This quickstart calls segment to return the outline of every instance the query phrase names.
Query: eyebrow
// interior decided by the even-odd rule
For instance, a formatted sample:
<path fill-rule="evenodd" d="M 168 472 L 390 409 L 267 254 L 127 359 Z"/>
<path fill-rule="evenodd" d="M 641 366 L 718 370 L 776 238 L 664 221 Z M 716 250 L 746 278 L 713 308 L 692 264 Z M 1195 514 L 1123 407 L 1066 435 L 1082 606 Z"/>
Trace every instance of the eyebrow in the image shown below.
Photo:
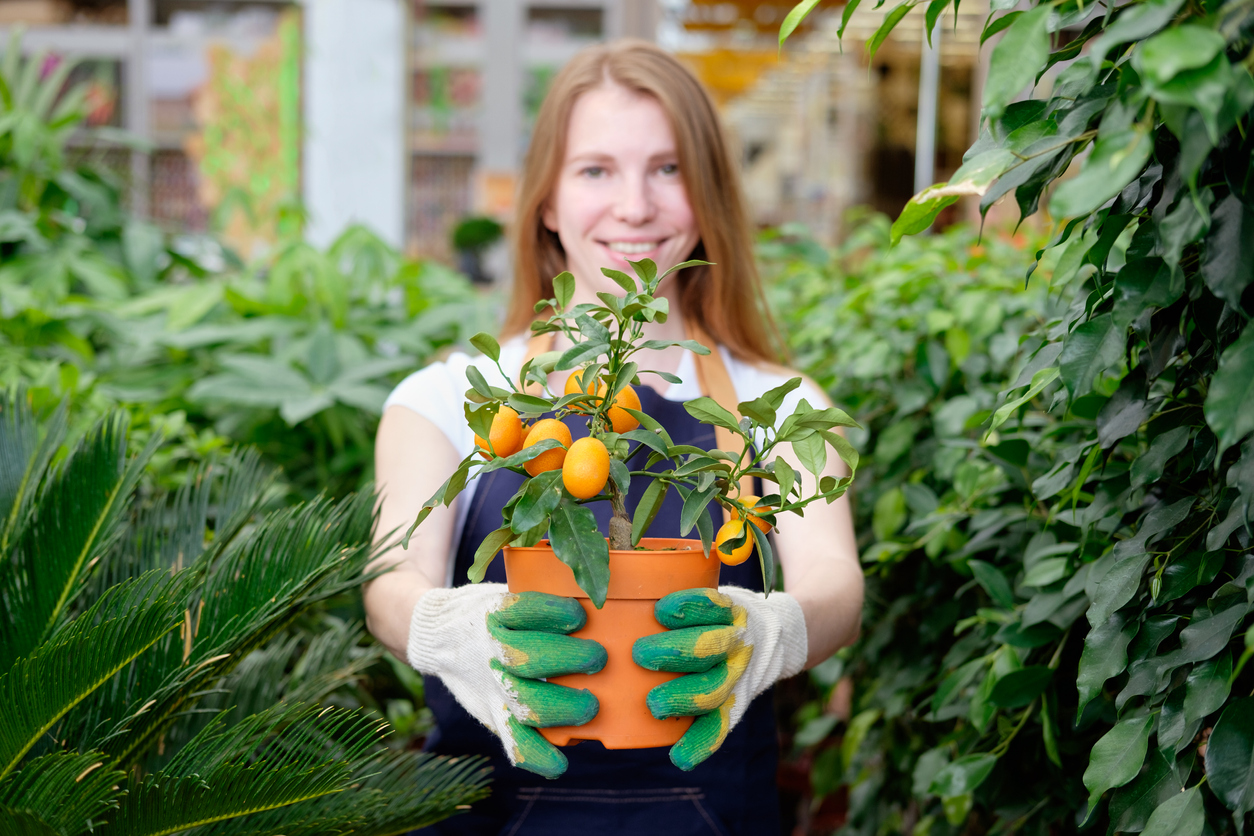
<path fill-rule="evenodd" d="M 611 162 L 615 159 L 613 155 L 599 152 L 585 152 L 571 157 L 566 161 L 566 165 Z M 653 154 L 647 162 L 654 164 L 669 161 L 678 161 L 678 151 Z"/>

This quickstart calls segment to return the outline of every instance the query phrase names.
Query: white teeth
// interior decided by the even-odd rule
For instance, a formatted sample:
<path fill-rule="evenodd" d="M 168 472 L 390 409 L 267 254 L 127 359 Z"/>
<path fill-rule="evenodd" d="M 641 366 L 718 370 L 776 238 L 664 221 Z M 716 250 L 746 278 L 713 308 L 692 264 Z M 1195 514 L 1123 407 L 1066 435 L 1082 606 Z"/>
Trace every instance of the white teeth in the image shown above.
<path fill-rule="evenodd" d="M 624 254 L 639 254 L 651 251 L 657 247 L 658 242 L 608 242 L 607 247 L 612 251 Z"/>

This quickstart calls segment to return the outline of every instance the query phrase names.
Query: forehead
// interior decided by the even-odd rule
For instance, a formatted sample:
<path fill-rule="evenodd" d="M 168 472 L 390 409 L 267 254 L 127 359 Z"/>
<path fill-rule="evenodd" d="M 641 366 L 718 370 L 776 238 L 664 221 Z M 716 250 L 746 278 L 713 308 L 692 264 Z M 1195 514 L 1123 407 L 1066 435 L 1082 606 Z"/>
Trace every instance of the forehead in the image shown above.
<path fill-rule="evenodd" d="M 668 116 L 658 100 L 652 96 L 636 92 L 614 83 L 608 82 L 579 95 L 571 111 L 566 140 L 566 159 L 571 160 L 580 156 L 645 157 L 677 153 L 674 133 Z"/>

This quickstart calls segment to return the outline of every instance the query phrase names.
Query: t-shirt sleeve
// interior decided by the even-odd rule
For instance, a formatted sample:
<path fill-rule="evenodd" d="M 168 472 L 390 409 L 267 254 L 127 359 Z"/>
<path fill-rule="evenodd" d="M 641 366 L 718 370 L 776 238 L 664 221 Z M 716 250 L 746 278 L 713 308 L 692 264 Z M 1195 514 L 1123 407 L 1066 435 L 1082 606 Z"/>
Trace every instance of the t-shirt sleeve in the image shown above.
<path fill-rule="evenodd" d="M 471 386 L 465 374 L 468 367 L 474 365 L 492 386 L 509 387 L 504 377 L 493 362 L 483 354 L 472 357 L 462 352 L 453 352 L 446 360 L 434 363 L 410 375 L 397 385 L 385 401 L 384 409 L 393 406 L 402 406 L 428 419 L 444 433 L 460 457 L 468 456 L 474 449 L 474 434 L 467 424 L 464 411 L 465 393 Z M 527 343 L 515 337 L 501 345 L 501 367 L 507 369 L 521 368 Z"/>

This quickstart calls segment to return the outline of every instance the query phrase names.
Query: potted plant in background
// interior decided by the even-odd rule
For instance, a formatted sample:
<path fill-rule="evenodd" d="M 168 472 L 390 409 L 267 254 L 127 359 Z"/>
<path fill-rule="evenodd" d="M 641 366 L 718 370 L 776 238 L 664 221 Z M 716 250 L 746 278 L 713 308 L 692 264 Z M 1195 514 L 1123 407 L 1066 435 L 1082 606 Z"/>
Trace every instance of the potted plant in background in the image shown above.
<path fill-rule="evenodd" d="M 710 349 L 694 341 L 645 340 L 644 323 L 666 321 L 669 301 L 655 295 L 662 280 L 672 272 L 705 262 L 684 262 L 659 275 L 652 260 L 632 263 L 636 278 L 615 270 L 602 270 L 625 291 L 621 296 L 598 292 L 599 304 L 571 305 L 576 283 L 569 271 L 554 277 L 554 297 L 537 303 L 537 311 L 550 314 L 532 325 L 534 334 L 564 333 L 572 347 L 526 360 L 514 379 L 499 366 L 500 347 L 494 338 L 480 332 L 470 342 L 496 363 L 511 389 L 492 386 L 473 365 L 468 367 L 467 418 L 479 445 L 422 508 L 405 540 L 439 504 L 450 505 L 471 477 L 506 468 L 527 477 L 502 511 L 502 525 L 479 544 L 469 578 L 479 583 L 496 554 L 504 549 L 510 592 L 534 591 L 578 598 L 587 613 L 587 624 L 573 635 L 602 643 L 610 659 L 601 673 L 553 678 L 559 685 L 578 678 L 600 701 L 597 716 L 585 726 L 541 729 L 547 740 L 561 746 L 573 739 L 599 739 L 606 748 L 640 748 L 675 744 L 693 720 L 689 717 L 655 720 L 645 703 L 649 689 L 677 675 L 647 670 L 631 662 L 632 645 L 638 638 L 663 631 L 652 610 L 657 600 L 674 591 L 717 586 L 720 562 L 735 566 L 757 551 L 767 594 L 775 587 L 775 561 L 767 535 L 780 513 L 798 513 L 815 500 L 834 501 L 848 489 L 858 454 L 834 429 L 857 425 L 839 408 L 815 408 L 803 399 L 790 416 L 777 415 L 787 395 L 802 384 L 799 377 L 738 406 L 740 418 L 707 396 L 683 405 L 695 419 L 730 433 L 740 450 L 705 449 L 673 443 L 666 430 L 642 410 L 634 389 L 642 372 L 656 374 L 673 383 L 681 382 L 672 374 L 640 368 L 641 353 L 678 346 L 706 355 Z M 681 537 L 696 529 L 698 539 L 660 539 L 643 537 L 671 489 L 682 496 Z M 821 476 L 830 448 L 851 468 L 848 477 Z M 588 503 L 610 502 L 614 511 L 607 532 L 601 533 Z M 777 453 L 787 443 L 813 478 L 807 491 L 803 477 Z M 562 418 L 574 414 L 585 419 L 590 435 L 575 441 Z M 632 515 L 625 502 L 631 482 L 642 479 L 649 483 Z M 772 485 L 775 491 L 758 499 L 742 490 L 755 476 Z M 548 374 L 555 371 L 572 371 L 560 396 L 549 389 Z M 727 519 L 716 532 L 710 503 L 724 509 Z"/>
<path fill-rule="evenodd" d="M 485 272 L 482 261 L 484 252 L 503 237 L 504 227 L 493 218 L 482 216 L 473 216 L 462 219 L 453 229 L 452 242 L 458 257 L 458 269 L 465 274 L 476 284 L 491 284 L 495 278 Z"/>

